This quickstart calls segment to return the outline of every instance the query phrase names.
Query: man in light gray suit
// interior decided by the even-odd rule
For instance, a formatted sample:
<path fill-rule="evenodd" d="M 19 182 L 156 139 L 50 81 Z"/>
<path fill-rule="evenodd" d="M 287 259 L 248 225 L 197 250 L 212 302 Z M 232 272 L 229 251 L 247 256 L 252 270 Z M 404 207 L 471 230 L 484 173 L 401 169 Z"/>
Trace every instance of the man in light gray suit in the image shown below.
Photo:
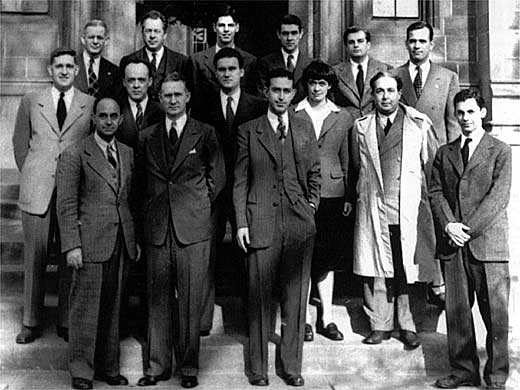
<path fill-rule="evenodd" d="M 133 163 L 133 152 L 131 148 L 115 140 L 115 134 L 122 120 L 118 104 L 112 98 L 103 98 L 94 104 L 93 121 L 95 125 L 95 133 L 64 151 L 59 160 L 57 170 L 57 207 L 62 249 L 66 256 L 68 266 L 74 269 L 74 274 L 70 297 L 70 324 L 69 367 L 72 378 L 72 387 L 76 389 L 91 389 L 93 377 L 106 382 L 110 385 L 128 385 L 128 380 L 119 374 L 119 312 L 126 259 L 137 259 L 133 218 L 130 208 Z"/>
<path fill-rule="evenodd" d="M 390 66 L 371 57 L 369 54 L 371 46 L 371 35 L 369 31 L 357 26 L 350 26 L 345 32 L 343 37 L 348 59 L 334 66 L 338 79 L 338 85 L 334 93 L 334 99 L 336 104 L 347 109 L 354 119 L 358 118 L 369 113 L 374 108 L 372 95 L 370 89 L 369 81 L 377 72 L 390 70 Z"/>
<path fill-rule="evenodd" d="M 56 214 L 55 176 L 58 157 L 64 149 L 88 135 L 90 127 L 90 115 L 94 99 L 73 87 L 74 80 L 78 73 L 78 67 L 75 61 L 76 55 L 75 51 L 67 48 L 58 48 L 51 53 L 48 71 L 53 81 L 53 85 L 41 91 L 29 93 L 23 97 L 18 110 L 13 137 L 13 145 L 16 164 L 21 173 L 20 183 L 19 206 L 22 211 L 22 224 L 24 232 L 24 312 L 22 329 L 16 339 L 17 343 L 29 343 L 41 335 L 42 314 L 45 291 L 45 269 L 49 259 L 49 244 L 56 244 L 57 248 L 56 253 L 60 253 Z M 70 278 L 63 263 L 60 267 L 60 280 L 58 326 L 58 334 L 67 339 L 68 298 Z"/>

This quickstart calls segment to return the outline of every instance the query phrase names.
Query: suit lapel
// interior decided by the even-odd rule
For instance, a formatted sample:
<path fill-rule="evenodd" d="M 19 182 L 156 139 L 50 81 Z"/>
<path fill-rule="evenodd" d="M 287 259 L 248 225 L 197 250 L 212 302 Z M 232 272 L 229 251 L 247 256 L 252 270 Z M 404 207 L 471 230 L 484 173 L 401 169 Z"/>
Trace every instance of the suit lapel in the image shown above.
<path fill-rule="evenodd" d="M 300 52 L 298 56 L 297 63 L 295 64 L 294 75 L 294 83 L 298 82 L 301 78 L 305 67 L 306 66 L 305 59 L 301 52 Z"/>
<path fill-rule="evenodd" d="M 116 146 L 118 151 L 119 157 L 119 169 L 120 179 L 119 194 L 122 194 L 125 186 L 127 182 L 127 177 L 129 176 L 130 172 L 129 168 L 131 167 L 131 161 L 130 154 L 128 150 L 123 148 L 121 143 L 116 141 Z"/>
<path fill-rule="evenodd" d="M 493 143 L 491 141 L 491 137 L 489 134 L 485 133 L 481 140 L 475 149 L 471 157 L 468 162 L 465 172 L 469 172 L 473 169 L 479 165 L 484 162 L 489 161 L 489 156 L 490 154 L 489 149 L 493 147 Z"/>
<path fill-rule="evenodd" d="M 404 104 L 414 107 L 417 105 L 417 99 L 413 85 L 408 69 L 408 62 L 401 66 L 398 71 L 398 74 L 401 78 L 403 82 L 402 96 L 401 99 Z"/>
<path fill-rule="evenodd" d="M 398 112 L 387 135 L 384 136 L 382 145 L 380 145 L 380 153 L 381 155 L 388 151 L 392 149 L 401 142 L 401 140 L 404 136 L 404 132 L 403 113 L 400 107 Z"/>
<path fill-rule="evenodd" d="M 105 156 L 96 142 L 93 135 L 89 136 L 89 137 L 85 147 L 85 153 L 88 156 L 87 160 L 87 164 L 103 178 L 107 182 L 114 192 L 114 193 L 118 194 L 118 188 L 114 187 L 113 175 L 114 171 L 105 157 Z"/>
<path fill-rule="evenodd" d="M 324 121 L 320 132 L 319 137 L 320 138 L 324 137 L 327 132 L 334 127 L 338 119 L 338 112 L 331 111 Z"/>
<path fill-rule="evenodd" d="M 212 79 L 216 84 L 216 74 L 215 69 L 213 63 L 213 59 L 215 55 L 215 46 L 209 48 L 209 49 L 205 51 L 204 56 L 205 58 L 204 65 L 209 71 L 212 77 Z"/>
<path fill-rule="evenodd" d="M 345 85 L 350 89 L 352 94 L 359 103 L 360 98 L 354 78 L 352 72 L 350 64 L 350 61 L 347 59 L 344 63 L 344 67 L 343 67 L 341 72 L 339 72 L 338 76 L 340 80 L 342 80 Z"/>
<path fill-rule="evenodd" d="M 454 168 L 459 178 L 461 177 L 464 170 L 461 154 L 461 148 L 460 144 L 461 140 L 460 136 L 456 141 L 448 145 L 449 152 L 447 153 L 448 157 Z"/>
<path fill-rule="evenodd" d="M 380 70 L 376 63 L 373 59 L 369 57 L 368 63 L 367 66 L 367 73 L 365 77 L 363 93 L 363 98 L 367 97 L 365 96 L 370 96 L 371 92 L 370 83 L 371 78 L 378 72 L 380 71 Z"/>
<path fill-rule="evenodd" d="M 275 147 L 273 142 L 274 138 L 269 132 L 273 131 L 268 119 L 267 120 L 267 115 L 264 115 L 262 120 L 257 127 L 256 132 L 257 130 L 259 141 L 266 150 L 271 156 L 276 163 L 279 164 L 275 151 Z"/>
<path fill-rule="evenodd" d="M 167 174 L 168 170 L 168 165 L 164 147 L 163 143 L 163 139 L 162 132 L 165 132 L 165 124 L 163 120 L 162 122 L 157 125 L 151 135 L 150 134 L 149 148 L 152 155 L 152 158 L 156 165 L 159 171 L 164 172 L 162 173 Z"/>
<path fill-rule="evenodd" d="M 79 71 L 78 74 L 75 79 L 76 84 L 75 82 L 77 88 L 83 91 L 87 91 L 88 89 L 87 70 L 86 72 L 83 56 L 82 54 L 76 57 L 76 60 L 79 67 Z"/>
<path fill-rule="evenodd" d="M 188 117 L 183 133 L 180 138 L 180 142 L 176 156 L 172 167 L 171 172 L 172 174 L 178 168 L 188 155 L 194 148 L 198 141 L 201 137 L 201 135 L 194 123 L 192 119 Z M 201 153 L 201 150 L 196 150 L 196 153 Z"/>
<path fill-rule="evenodd" d="M 54 106 L 50 87 L 42 93 L 39 97 L 38 102 L 41 112 L 42 116 L 47 120 L 52 130 L 56 135 L 60 136 L 60 131 L 59 126 L 57 120 L 56 109 Z"/>
<path fill-rule="evenodd" d="M 67 131 L 78 118 L 85 114 L 84 109 L 86 105 L 85 101 L 81 96 L 80 91 L 76 89 L 74 93 L 71 105 L 64 122 L 61 132 L 62 135 Z"/>
<path fill-rule="evenodd" d="M 424 99 L 428 99 L 432 94 L 425 95 L 424 91 L 428 90 L 429 91 L 435 91 L 438 87 L 441 76 L 437 65 L 430 62 L 430 69 L 427 78 L 424 83 L 422 90 L 423 91 L 420 98 L 416 101 L 422 103 Z"/>

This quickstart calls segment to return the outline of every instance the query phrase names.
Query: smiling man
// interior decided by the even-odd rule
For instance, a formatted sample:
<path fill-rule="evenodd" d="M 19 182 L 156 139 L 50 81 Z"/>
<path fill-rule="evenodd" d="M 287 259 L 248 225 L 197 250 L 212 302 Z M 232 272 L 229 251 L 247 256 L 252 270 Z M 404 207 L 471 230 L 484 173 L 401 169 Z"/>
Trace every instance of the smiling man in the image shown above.
<path fill-rule="evenodd" d="M 282 68 L 271 70 L 267 76 L 268 84 L 264 92 L 269 104 L 267 113 L 239 127 L 237 138 L 237 155 L 234 176 L 233 199 L 236 217 L 238 245 L 246 254 L 249 288 L 248 310 L 249 324 L 249 361 L 251 369 L 250 384 L 257 386 L 268 386 L 268 343 L 271 330 L 271 307 L 274 291 L 280 291 L 282 320 L 280 355 L 283 379 L 290 386 L 304 386 L 304 380 L 301 376 L 307 294 L 309 284 L 311 258 L 316 230 L 314 216 L 320 197 L 320 163 L 316 138 L 312 124 L 295 116 L 287 111 L 295 93 L 292 72 Z"/>
<path fill-rule="evenodd" d="M 16 164 L 21 173 L 20 183 L 19 206 L 22 212 L 22 224 L 24 232 L 24 304 L 23 327 L 16 339 L 17 343 L 29 343 L 41 335 L 43 320 L 42 316 L 45 292 L 45 268 L 49 261 L 51 246 L 57 246 L 53 252 L 60 253 L 56 215 L 55 175 L 58 157 L 65 148 L 87 136 L 90 129 L 90 115 L 94 99 L 73 87 L 74 80 L 78 73 L 78 68 L 75 61 L 76 52 L 68 48 L 58 48 L 51 53 L 48 72 L 52 79 L 52 86 L 40 91 L 27 94 L 22 98 L 18 111 L 12 140 Z M 68 300 L 70 275 L 64 264 L 64 259 L 60 256 L 59 260 L 60 286 L 59 293 L 58 334 L 67 340 L 68 314 Z"/>
<path fill-rule="evenodd" d="M 420 270 L 425 264 L 415 264 L 414 257 L 417 247 L 417 226 L 420 214 L 421 225 L 428 228 L 432 244 L 430 253 L 423 252 L 421 258 L 428 262 L 433 262 L 434 225 L 427 197 L 426 181 L 437 147 L 437 142 L 429 119 L 415 109 L 399 104 L 402 87 L 402 79 L 387 72 L 379 72 L 369 81 L 376 109 L 355 121 L 353 131 L 352 162 L 356 185 L 349 188 L 350 193 L 348 197 L 356 206 L 356 228 L 354 232 L 354 273 L 363 278 L 364 298 L 364 309 L 370 321 L 371 333 L 362 341 L 367 344 L 378 344 L 389 338 L 394 328 L 394 312 L 397 313 L 397 323 L 401 340 L 407 349 L 416 349 L 420 344 L 409 305 L 408 286 L 419 280 Z"/>
<path fill-rule="evenodd" d="M 276 68 L 284 68 L 293 73 L 296 92 L 291 103 L 296 103 L 303 99 L 306 95 L 306 87 L 301 81 L 303 71 L 312 60 L 300 52 L 299 44 L 304 34 L 302 21 L 295 15 L 287 14 L 280 19 L 276 33 L 281 45 L 280 49 L 262 58 L 258 61 L 258 65 L 260 80 L 260 88 L 264 89 L 267 83 L 266 78 L 269 70 Z"/>

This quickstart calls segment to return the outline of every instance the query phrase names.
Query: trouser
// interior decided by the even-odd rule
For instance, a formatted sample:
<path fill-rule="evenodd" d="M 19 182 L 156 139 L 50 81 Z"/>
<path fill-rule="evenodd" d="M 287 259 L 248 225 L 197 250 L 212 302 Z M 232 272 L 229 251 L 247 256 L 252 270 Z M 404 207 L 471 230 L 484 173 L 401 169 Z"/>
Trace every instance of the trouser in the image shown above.
<path fill-rule="evenodd" d="M 69 368 L 72 377 L 77 377 L 92 380 L 94 372 L 108 376 L 115 376 L 119 374 L 119 318 L 122 286 L 124 280 L 126 252 L 122 231 L 120 229 L 113 254 L 108 261 L 100 263 L 84 262 L 82 268 L 73 271 L 73 278 L 70 295 Z"/>
<path fill-rule="evenodd" d="M 392 331 L 394 328 L 394 311 L 397 311 L 397 322 L 400 329 L 403 330 L 415 331 L 416 329 L 410 309 L 409 298 L 409 290 L 403 264 L 399 225 L 389 225 L 390 237 L 394 270 L 394 278 L 374 277 L 372 278 L 368 277 L 364 278 L 363 286 L 364 290 L 364 309 L 369 319 L 372 330 L 385 331 Z"/>
<path fill-rule="evenodd" d="M 22 211 L 22 223 L 24 239 L 24 306 L 23 325 L 33 327 L 42 325 L 45 293 L 45 281 L 46 267 L 49 262 L 50 249 L 54 247 L 57 254 L 61 253 L 59 234 L 56 211 L 56 195 L 54 191 L 48 210 L 42 215 L 32 214 Z M 70 290 L 71 276 L 72 272 L 66 265 L 64 256 L 58 255 L 58 317 L 57 322 L 58 326 L 68 327 L 68 297 Z"/>
<path fill-rule="evenodd" d="M 284 198 L 277 212 L 273 235 L 273 240 L 269 248 L 255 249 L 250 249 L 247 256 L 247 260 L 249 280 L 249 303 L 248 307 L 249 327 L 249 353 L 252 375 L 267 375 L 268 367 L 268 342 L 271 331 L 271 320 L 273 291 L 279 290 L 280 294 L 281 316 L 281 334 L 280 357 L 283 372 L 288 375 L 301 375 L 304 331 L 310 274 L 310 268 L 314 242 L 314 235 L 302 236 L 298 229 L 302 228 L 300 219 L 299 226 L 296 222 L 295 212 Z M 298 207 L 309 207 L 300 204 Z"/>
<path fill-rule="evenodd" d="M 481 262 L 475 259 L 466 245 L 449 261 L 444 261 L 446 281 L 446 313 L 448 336 L 448 354 L 453 373 L 460 377 L 479 376 L 479 360 L 477 352 L 474 326 L 472 314 L 472 308 L 476 295 L 480 312 L 487 331 L 486 343 L 487 359 L 484 370 L 484 380 L 488 383 L 492 382 L 505 383 L 509 372 L 508 347 L 508 306 L 510 287 L 510 276 L 507 262 Z"/>
<path fill-rule="evenodd" d="M 175 348 L 176 367 L 184 375 L 197 376 L 200 341 L 200 324 L 202 304 L 202 286 L 204 279 L 204 273 L 200 271 L 208 268 L 210 241 L 208 240 L 188 245 L 183 245 L 179 243 L 170 224 L 166 240 L 162 246 L 146 245 L 146 257 L 148 261 L 147 273 L 148 319 L 148 337 L 145 355 L 145 374 L 156 376 L 160 375 L 171 376 L 172 347 Z"/>

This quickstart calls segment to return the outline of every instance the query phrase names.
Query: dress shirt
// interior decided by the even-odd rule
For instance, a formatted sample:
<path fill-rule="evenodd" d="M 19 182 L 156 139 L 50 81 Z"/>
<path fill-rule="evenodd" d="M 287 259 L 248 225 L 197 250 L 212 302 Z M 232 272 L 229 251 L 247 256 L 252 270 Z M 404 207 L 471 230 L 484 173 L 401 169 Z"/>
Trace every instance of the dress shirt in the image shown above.
<path fill-rule="evenodd" d="M 164 46 L 163 46 L 156 52 L 156 68 L 158 68 L 164 54 Z M 149 62 L 152 63 L 153 56 L 153 52 L 145 48 Z"/>
<path fill-rule="evenodd" d="M 475 130 L 468 136 L 463 135 L 465 134 L 461 134 L 461 145 L 460 143 L 461 150 L 467 138 L 471 138 L 472 141 L 469 143 L 468 148 L 468 162 L 470 161 L 471 157 L 482 138 L 485 132 L 484 128 L 480 128 Z"/>
<path fill-rule="evenodd" d="M 320 104 L 315 107 L 312 107 L 307 97 L 297 105 L 295 111 L 297 112 L 301 110 L 305 110 L 311 119 L 313 124 L 314 131 L 317 139 L 319 138 L 324 121 L 330 114 L 332 112 L 339 112 L 340 110 L 334 103 L 327 99 L 326 98 L 325 104 Z"/>
<path fill-rule="evenodd" d="M 221 89 L 219 93 L 220 95 L 221 106 L 224 117 L 226 120 L 226 112 L 228 97 L 232 97 L 232 101 L 231 106 L 233 113 L 236 115 L 237 108 L 239 99 L 240 99 L 241 91 L 239 87 L 235 92 L 230 95 L 225 94 Z"/>
<path fill-rule="evenodd" d="M 272 128 L 275 133 L 276 134 L 279 122 L 278 117 L 278 115 L 273 113 L 269 108 L 267 112 L 267 117 L 270 124 Z M 286 112 L 282 114 L 282 119 L 287 130 L 288 128 L 289 130 L 289 122 L 287 110 Z"/>
<path fill-rule="evenodd" d="M 215 54 L 219 52 L 223 47 L 220 47 L 217 43 L 215 46 Z M 233 44 L 225 47 L 229 47 L 235 49 L 236 49 L 235 45 Z"/>
<path fill-rule="evenodd" d="M 112 151 L 112 157 L 117 161 L 118 161 L 116 144 L 115 139 L 115 137 L 109 142 L 106 141 L 99 136 L 97 132 L 94 133 L 94 138 L 97 144 L 101 150 L 106 159 L 108 160 L 107 150 L 107 146 L 109 146 L 111 151 Z"/>
<path fill-rule="evenodd" d="M 134 120 L 136 120 L 137 110 L 137 102 L 128 97 L 128 100 L 131 110 Z M 141 101 L 139 102 L 141 106 L 143 114 L 143 117 L 146 109 L 146 108 L 148 100 L 148 96 L 144 96 L 146 97 Z"/>
<path fill-rule="evenodd" d="M 421 77 L 422 79 L 422 84 L 421 88 L 424 88 L 430 69 L 431 65 L 430 61 L 428 60 L 420 66 L 422 73 Z M 414 81 L 417 73 L 417 65 L 410 61 L 408 63 L 408 68 L 411 80 Z"/>
<path fill-rule="evenodd" d="M 165 122 L 166 130 L 168 134 L 168 137 L 170 137 L 169 133 L 173 124 L 175 124 L 175 128 L 177 132 L 178 139 L 182 138 L 181 137 L 182 132 L 186 124 L 188 118 L 186 113 L 185 113 L 180 117 L 175 120 L 175 121 L 166 117 Z"/>
<path fill-rule="evenodd" d="M 394 123 L 398 112 L 398 110 L 397 108 L 394 112 L 389 115 L 385 115 L 381 113 L 377 113 L 381 127 L 384 129 L 387 123 L 388 119 L 389 119 L 392 124 Z"/>
<path fill-rule="evenodd" d="M 366 81 L 367 72 L 368 66 L 368 55 L 362 62 L 358 63 L 349 58 L 349 62 L 351 67 L 354 80 L 358 79 L 357 78 L 358 72 L 359 72 L 358 65 L 361 65 L 363 70 L 364 81 Z"/>
<path fill-rule="evenodd" d="M 68 90 L 64 92 L 64 100 L 67 111 L 67 115 L 70 111 L 70 109 L 72 102 L 74 94 L 74 88 L 72 87 L 68 89 Z M 54 86 L 52 86 L 51 91 L 52 98 L 54 106 L 57 109 L 60 96 L 60 91 Z"/>
<path fill-rule="evenodd" d="M 287 63 L 287 59 L 289 55 L 292 55 L 293 56 L 292 60 L 293 64 L 293 67 L 296 68 L 296 66 L 298 59 L 299 54 L 299 50 L 298 48 L 292 53 L 287 53 L 282 47 L 281 52 L 283 57 L 284 67 L 286 67 Z"/>
<path fill-rule="evenodd" d="M 90 60 L 91 56 L 84 49 L 83 54 L 83 59 L 85 67 L 87 81 L 88 79 L 88 68 L 89 70 Z M 95 74 L 98 79 L 99 79 L 99 72 L 100 62 L 101 56 L 100 55 L 96 57 L 94 57 L 93 68 Z"/>

